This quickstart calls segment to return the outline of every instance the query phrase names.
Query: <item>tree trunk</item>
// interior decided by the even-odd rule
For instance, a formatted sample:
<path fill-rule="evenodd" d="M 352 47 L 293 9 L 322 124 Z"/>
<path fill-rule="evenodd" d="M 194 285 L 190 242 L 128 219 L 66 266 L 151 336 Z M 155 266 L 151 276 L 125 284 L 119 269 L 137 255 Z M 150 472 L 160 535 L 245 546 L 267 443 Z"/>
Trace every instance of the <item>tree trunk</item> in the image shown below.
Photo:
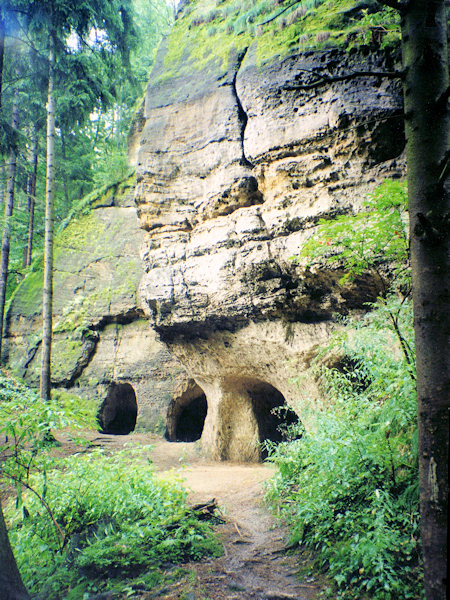
<path fill-rule="evenodd" d="M 0 361 L 1 359 L 3 332 L 3 324 L 6 296 L 9 261 L 11 230 L 11 219 L 13 211 L 14 199 L 15 181 L 17 164 L 16 149 L 12 147 L 10 153 L 10 157 L 8 166 L 7 199 L 5 206 L 5 218 L 2 242 L 2 247 L 0 269 Z M 19 116 L 18 107 L 18 92 L 16 89 L 12 112 L 12 127 L 17 130 Z"/>
<path fill-rule="evenodd" d="M 0 503 L 0 587 L 4 600 L 29 600 L 29 596 L 22 581 L 10 544 L 2 509 Z M 1 109 L 2 89 L 3 62 L 4 54 L 4 23 L 0 13 L 0 107 Z M 1 345 L 3 329 L 4 295 L 3 298 L 1 317 L 0 354 L 1 357 Z M 12 214 L 14 186 L 13 182 L 12 189 L 11 212 Z M 10 222 L 8 218 L 5 219 L 5 229 Z M 14 116 L 15 110 L 13 107 L 13 127 L 15 126 Z M 2 245 L 2 264 L 3 262 L 3 243 Z M 17 100 L 14 104 L 17 111 Z M 15 151 L 11 151 L 11 159 L 14 152 Z M 16 164 L 14 156 L 14 169 Z M 6 291 L 6 279 L 5 281 L 5 293 Z"/>
<path fill-rule="evenodd" d="M 24 266 L 30 266 L 32 259 L 34 224 L 35 203 L 37 174 L 38 158 L 38 136 L 36 126 L 33 132 L 33 144 L 31 152 L 31 159 L 32 171 L 29 176 L 27 184 L 27 207 L 29 216 L 28 231 L 28 237 L 24 262 Z"/>
<path fill-rule="evenodd" d="M 53 284 L 53 204 L 55 171 L 54 162 L 55 130 L 55 108 L 54 85 L 54 73 L 55 63 L 54 44 L 52 34 L 50 34 L 49 69 L 49 75 L 47 109 L 47 153 L 46 186 L 45 225 L 44 260 L 43 320 L 42 357 L 40 387 L 40 395 L 43 400 L 49 400 L 51 389 L 51 358 L 52 324 Z"/>
<path fill-rule="evenodd" d="M 0 204 L 3 204 L 5 200 L 5 196 L 6 194 L 5 189 L 6 177 L 5 168 L 3 164 L 0 167 Z"/>
<path fill-rule="evenodd" d="M 61 144 L 63 163 L 63 176 L 62 174 L 63 182 L 64 196 L 65 198 L 66 210 L 69 211 L 70 205 L 69 195 L 68 188 L 68 182 L 66 172 L 66 162 L 67 158 L 66 153 L 66 148 L 64 130 L 61 126 L 60 132 L 61 138 Z"/>
<path fill-rule="evenodd" d="M 5 25 L 3 17 L 0 11 L 0 109 L 2 105 L 2 93 L 3 71 L 4 60 L 5 38 Z"/>
<path fill-rule="evenodd" d="M 5 26 L 2 14 L 0 8 L 0 117 L 1 119 L 2 97 L 3 69 L 4 63 L 5 37 Z M 2 175 L 0 183 L 0 202 L 4 202 L 4 182 L 3 180 L 4 168 L 2 165 L 1 170 L 1 175 Z"/>
<path fill-rule="evenodd" d="M 2 509 L 0 504 L 0 582 L 1 596 L 2 600 L 29 600 L 30 597 L 27 592 L 23 583 L 19 572 L 16 563 L 10 544 Z"/>
<path fill-rule="evenodd" d="M 406 73 L 404 85 L 410 223 L 415 337 L 416 341 L 419 441 L 420 494 L 421 510 L 421 532 L 424 562 L 426 600 L 443 600 L 446 596 L 448 495 L 449 408 L 450 404 L 449 363 L 449 291 L 448 256 L 449 235 L 448 230 L 450 209 L 448 189 L 445 184 L 448 162 L 447 150 L 449 119 L 447 107 L 448 93 L 447 22 L 444 0 L 409 0 L 402 20 L 403 60 Z"/>

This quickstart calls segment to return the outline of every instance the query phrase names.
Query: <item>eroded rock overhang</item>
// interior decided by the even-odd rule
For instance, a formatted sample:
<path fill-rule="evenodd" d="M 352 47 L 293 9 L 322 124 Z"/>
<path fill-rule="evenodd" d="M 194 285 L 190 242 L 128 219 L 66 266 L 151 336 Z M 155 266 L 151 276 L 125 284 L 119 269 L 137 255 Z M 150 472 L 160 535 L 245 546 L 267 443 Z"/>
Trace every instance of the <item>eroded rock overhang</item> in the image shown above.
<path fill-rule="evenodd" d="M 182 79 L 164 79 L 164 51 L 160 55 L 146 98 L 145 119 L 138 161 L 136 199 L 142 228 L 146 231 L 142 252 L 144 271 L 140 291 L 142 306 L 161 336 L 205 393 L 209 405 L 201 441 L 219 458 L 255 459 L 256 425 L 243 435 L 229 433 L 247 418 L 238 413 L 248 405 L 248 381 L 258 381 L 274 387 L 295 407 L 300 389 L 291 382 L 293 375 L 306 368 L 317 345 L 326 341 L 336 325 L 333 314 L 357 311 L 379 294 L 379 283 L 366 275 L 342 288 L 342 270 L 321 265 L 310 268 L 290 260 L 314 232 L 320 219 L 359 209 L 367 194 L 386 177 L 402 177 L 404 166 L 401 157 L 404 145 L 400 84 L 388 78 L 364 77 L 306 88 L 319 68 L 332 76 L 357 71 L 382 71 L 392 70 L 394 59 L 378 53 L 359 54 L 336 50 L 302 53 L 265 66 L 258 65 L 252 50 L 233 58 L 226 69 L 214 62 Z M 231 417 L 221 418 L 226 405 L 232 406 Z M 313 381 L 305 384 L 312 396 Z"/>

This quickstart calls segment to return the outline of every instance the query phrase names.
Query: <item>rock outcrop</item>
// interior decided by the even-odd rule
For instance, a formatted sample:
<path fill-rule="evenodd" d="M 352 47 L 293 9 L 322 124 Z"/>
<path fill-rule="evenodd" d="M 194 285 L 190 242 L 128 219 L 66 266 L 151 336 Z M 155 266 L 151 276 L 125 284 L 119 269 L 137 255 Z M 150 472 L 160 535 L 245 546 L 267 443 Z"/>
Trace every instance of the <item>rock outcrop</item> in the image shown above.
<path fill-rule="evenodd" d="M 138 306 L 137 289 L 141 276 L 141 267 L 138 251 L 142 241 L 142 233 L 138 228 L 133 198 L 133 178 L 126 182 L 112 187 L 87 199 L 55 239 L 54 302 L 54 333 L 52 357 L 52 382 L 55 387 L 89 398 L 99 407 L 116 390 L 132 386 L 138 405 L 138 427 L 148 429 L 161 428 L 166 416 L 166 411 L 179 375 L 184 370 L 169 354 L 166 348 L 148 326 L 142 310 Z M 13 370 L 31 385 L 37 386 L 39 381 L 42 326 L 42 263 L 38 260 L 16 291 L 9 307 L 7 319 L 7 345 L 8 361 Z"/>
<path fill-rule="evenodd" d="M 314 381 L 303 380 L 300 387 L 291 380 L 309 366 L 317 345 L 326 341 L 337 325 L 333 315 L 360 310 L 379 293 L 378 283 L 366 276 L 343 287 L 339 283 L 343 271 L 323 265 L 311 268 L 290 260 L 314 232 L 319 220 L 358 209 L 366 195 L 386 177 L 402 177 L 404 166 L 401 156 L 404 145 L 400 84 L 384 76 L 341 78 L 355 71 L 387 72 L 393 69 L 393 58 L 382 52 L 327 50 L 302 52 L 260 65 L 253 45 L 222 63 L 216 59 L 179 77 L 165 74 L 165 47 L 161 49 L 147 93 L 137 172 L 136 199 L 141 226 L 146 231 L 142 252 L 144 274 L 141 284 L 142 307 L 170 351 L 179 359 L 207 401 L 207 413 L 201 441 L 206 449 L 218 459 L 257 460 L 260 454 L 261 407 L 269 396 L 296 408 L 300 394 L 315 396 Z"/>
<path fill-rule="evenodd" d="M 331 31 L 306 33 L 305 11 L 294 12 L 278 26 L 254 24 L 253 6 L 223 1 L 215 3 L 183 2 L 177 26 L 159 50 L 144 104 L 138 111 L 129 137 L 130 161 L 137 166 L 134 193 L 141 230 L 128 192 L 122 189 L 95 201 L 57 237 L 55 280 L 55 335 L 52 371 L 55 385 L 97 398 L 102 428 L 123 432 L 129 427 L 116 423 L 117 414 L 137 400 L 139 426 L 153 429 L 160 424 L 171 441 L 201 441 L 206 451 L 215 458 L 241 461 L 261 459 L 261 441 L 280 438 L 281 415 L 292 407 L 307 426 L 306 416 L 299 411 L 299 399 L 321 402 L 315 380 L 305 375 L 318 349 L 339 325 L 334 315 L 360 311 L 379 294 L 379 283 L 366 275 L 341 286 L 342 269 L 324 264 L 309 265 L 290 260 L 316 231 L 319 220 L 359 209 L 367 194 L 386 178 L 404 175 L 401 84 L 390 76 L 396 65 L 396 51 L 378 48 L 385 31 L 376 33 L 377 45 L 350 49 L 353 42 L 366 34 L 351 23 L 380 7 L 372 0 L 326 14 L 331 2 L 316 3 L 313 9 Z M 41 274 L 38 265 L 17 290 L 9 310 L 9 361 L 30 383 L 37 382 L 40 359 Z M 322 48 L 302 51 L 306 38 Z M 255 29 L 240 30 L 243 21 Z M 356 71 L 379 75 L 355 76 Z M 328 40 L 339 47 L 325 48 Z"/>

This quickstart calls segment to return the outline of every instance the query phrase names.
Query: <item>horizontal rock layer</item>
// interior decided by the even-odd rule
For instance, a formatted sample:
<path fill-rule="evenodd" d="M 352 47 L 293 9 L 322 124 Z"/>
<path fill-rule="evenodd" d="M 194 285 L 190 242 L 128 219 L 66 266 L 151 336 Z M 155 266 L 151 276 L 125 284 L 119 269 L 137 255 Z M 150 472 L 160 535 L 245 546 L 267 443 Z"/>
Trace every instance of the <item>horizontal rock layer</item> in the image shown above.
<path fill-rule="evenodd" d="M 227 70 L 217 69 L 213 78 L 210 71 L 192 74 L 192 82 L 171 81 L 148 88 L 144 128 L 139 152 L 137 202 L 141 225 L 147 232 L 142 253 L 145 273 L 141 286 L 143 305 L 167 340 L 179 334 L 200 335 L 218 328 L 234 329 L 253 320 L 281 317 L 296 321 L 329 319 L 334 311 L 345 312 L 375 297 L 377 290 L 374 281 L 359 281 L 350 289 L 341 289 L 337 284 L 341 274 L 323 269 L 317 274 L 295 266 L 289 258 L 299 252 L 305 239 L 313 234 L 318 219 L 358 208 L 368 192 L 385 177 L 401 175 L 403 164 L 397 160 L 404 146 L 399 86 L 388 78 L 364 77 L 329 84 L 325 82 L 313 89 L 298 89 L 318 80 L 314 72 L 326 73 L 329 78 L 358 70 L 380 72 L 393 68 L 380 56 L 351 55 L 337 50 L 300 54 L 268 66 L 256 66 L 251 50 L 243 57 L 237 57 Z"/>
<path fill-rule="evenodd" d="M 146 231 L 142 248 L 144 272 L 140 287 L 141 305 L 158 332 L 205 395 L 209 406 L 201 441 L 214 457 L 237 460 L 257 460 L 260 452 L 261 423 L 258 411 L 271 393 L 297 408 L 301 392 L 290 380 L 308 367 L 319 343 L 325 343 L 336 326 L 333 313 L 346 314 L 377 298 L 380 284 L 366 276 L 341 286 L 342 269 L 324 264 L 310 268 L 290 260 L 315 231 L 319 220 L 359 209 L 368 193 L 385 178 L 402 176 L 404 142 L 400 85 L 388 76 L 352 77 L 354 71 L 389 72 L 395 67 L 390 56 L 333 50 L 301 53 L 267 65 L 257 65 L 253 48 L 231 59 L 226 67 L 213 61 L 203 69 L 182 78 L 164 76 L 164 52 L 162 48 L 148 89 L 138 158 L 136 198 L 141 227 Z M 303 382 L 309 396 L 319 397 L 314 380 Z"/>

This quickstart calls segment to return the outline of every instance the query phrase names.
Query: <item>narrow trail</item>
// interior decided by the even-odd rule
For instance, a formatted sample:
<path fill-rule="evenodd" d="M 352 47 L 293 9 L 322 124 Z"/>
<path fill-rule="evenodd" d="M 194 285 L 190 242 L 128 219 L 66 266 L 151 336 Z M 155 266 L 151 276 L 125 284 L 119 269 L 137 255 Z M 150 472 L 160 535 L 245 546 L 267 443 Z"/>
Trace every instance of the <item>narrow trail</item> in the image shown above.
<path fill-rule="evenodd" d="M 321 583 L 311 577 L 298 578 L 298 570 L 306 571 L 307 561 L 300 555 L 293 555 L 286 552 L 288 532 L 270 512 L 263 502 L 264 488 L 262 484 L 276 472 L 273 466 L 262 464 L 245 464 L 212 462 L 202 457 L 199 444 L 171 443 L 153 435 L 134 433 L 128 436 L 92 435 L 91 442 L 115 452 L 126 443 L 139 444 L 151 444 L 153 448 L 149 455 L 158 473 L 164 476 L 174 470 L 180 474 L 189 492 L 189 501 L 193 504 L 205 502 L 214 498 L 223 514 L 226 522 L 218 527 L 218 533 L 224 546 L 224 554 L 221 558 L 208 560 L 187 565 L 191 575 L 187 580 L 181 580 L 152 597 L 171 600 L 312 600 L 318 597 L 321 590 Z"/>

